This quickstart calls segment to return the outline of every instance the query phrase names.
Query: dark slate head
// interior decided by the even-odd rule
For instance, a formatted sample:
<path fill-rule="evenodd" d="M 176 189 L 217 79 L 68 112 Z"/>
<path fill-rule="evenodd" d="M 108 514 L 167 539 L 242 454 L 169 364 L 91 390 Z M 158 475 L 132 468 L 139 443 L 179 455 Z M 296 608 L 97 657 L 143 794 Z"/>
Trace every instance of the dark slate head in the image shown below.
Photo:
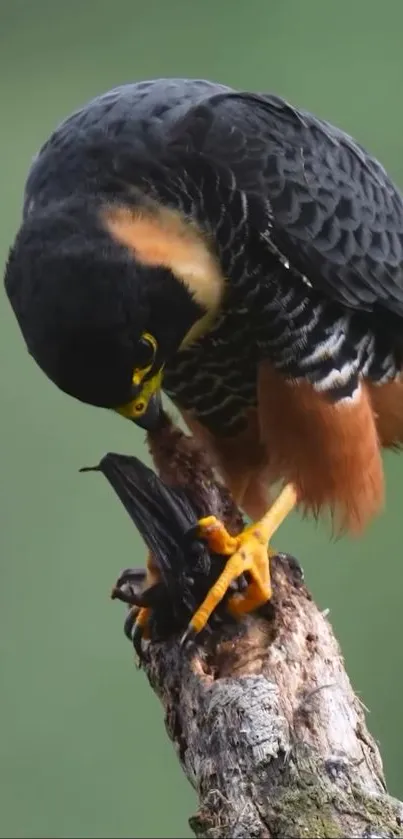
<path fill-rule="evenodd" d="M 137 260 L 135 254 L 112 236 L 104 224 L 101 204 L 92 198 L 74 197 L 31 212 L 24 221 L 10 251 L 5 274 L 5 288 L 29 352 L 43 371 L 61 390 L 86 403 L 120 410 L 123 414 L 147 427 L 146 410 L 160 384 L 163 366 L 176 352 L 192 325 L 203 316 L 203 311 L 186 286 L 166 266 L 145 264 Z"/>

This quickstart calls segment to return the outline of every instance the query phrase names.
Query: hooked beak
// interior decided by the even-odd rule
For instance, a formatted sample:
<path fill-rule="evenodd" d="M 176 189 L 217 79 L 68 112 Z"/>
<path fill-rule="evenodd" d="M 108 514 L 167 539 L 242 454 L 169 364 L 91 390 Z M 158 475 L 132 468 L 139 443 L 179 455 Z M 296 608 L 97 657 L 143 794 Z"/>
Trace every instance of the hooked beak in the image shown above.
<path fill-rule="evenodd" d="M 161 395 L 160 389 L 152 394 L 144 411 L 140 416 L 130 418 L 141 428 L 147 431 L 155 431 L 158 429 L 163 413 Z"/>
<path fill-rule="evenodd" d="M 156 431 L 164 417 L 161 394 L 162 368 L 154 374 L 154 375 L 145 381 L 133 400 L 117 408 L 117 412 L 129 419 L 139 426 L 147 431 Z"/>

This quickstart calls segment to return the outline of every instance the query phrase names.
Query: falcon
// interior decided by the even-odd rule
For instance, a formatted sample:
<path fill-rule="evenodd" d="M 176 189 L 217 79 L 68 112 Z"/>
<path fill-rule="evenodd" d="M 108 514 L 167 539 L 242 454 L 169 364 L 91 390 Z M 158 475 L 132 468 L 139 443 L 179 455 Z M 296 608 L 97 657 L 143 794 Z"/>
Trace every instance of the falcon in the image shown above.
<path fill-rule="evenodd" d="M 161 390 L 168 395 L 215 465 L 239 505 L 255 522 L 234 537 L 214 515 L 199 520 L 198 533 L 213 551 L 229 557 L 223 573 L 194 616 L 189 629 L 198 633 L 233 581 L 246 571 L 249 585 L 233 606 L 240 615 L 271 599 L 269 540 L 295 505 L 304 514 L 329 516 L 336 531 L 360 534 L 383 506 L 384 484 L 381 449 L 399 447 L 403 440 L 403 198 L 381 164 L 345 132 L 274 95 L 240 91 L 204 80 L 159 79 L 124 85 L 94 99 L 59 125 L 33 160 L 26 182 L 22 221 L 6 262 L 5 287 L 28 351 L 47 377 L 63 391 L 83 402 L 118 412 L 146 430 L 158 428 L 162 411 Z"/>

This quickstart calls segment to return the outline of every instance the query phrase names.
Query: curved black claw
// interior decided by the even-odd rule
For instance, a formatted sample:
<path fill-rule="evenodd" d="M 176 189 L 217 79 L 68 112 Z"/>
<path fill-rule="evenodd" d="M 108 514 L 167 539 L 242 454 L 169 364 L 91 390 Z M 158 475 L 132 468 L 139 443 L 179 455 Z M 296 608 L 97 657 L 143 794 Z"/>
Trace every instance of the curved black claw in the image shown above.
<path fill-rule="evenodd" d="M 180 645 L 185 648 L 191 645 L 191 644 L 195 639 L 198 633 L 190 623 L 182 636 L 180 641 Z"/>
<path fill-rule="evenodd" d="M 127 639 L 131 642 L 138 657 L 139 662 L 139 666 L 141 666 L 143 656 L 142 647 L 142 641 L 143 629 L 136 622 L 139 610 L 136 606 L 129 611 L 129 612 L 124 623 L 124 633 Z"/>
<path fill-rule="evenodd" d="M 131 639 L 134 649 L 137 654 L 141 666 L 141 664 L 143 657 L 142 643 L 143 631 L 142 627 L 136 624 L 134 624 L 131 635 Z"/>
<path fill-rule="evenodd" d="M 137 607 L 130 609 L 124 623 L 124 633 L 127 639 L 132 643 L 133 637 L 133 631 L 135 626 L 137 615 L 139 611 Z"/>

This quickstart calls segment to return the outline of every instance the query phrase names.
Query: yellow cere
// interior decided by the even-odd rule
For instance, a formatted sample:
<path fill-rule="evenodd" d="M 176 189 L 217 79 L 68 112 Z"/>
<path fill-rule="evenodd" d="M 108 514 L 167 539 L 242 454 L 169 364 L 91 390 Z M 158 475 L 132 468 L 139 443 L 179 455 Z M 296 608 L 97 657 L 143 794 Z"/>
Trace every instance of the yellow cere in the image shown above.
<path fill-rule="evenodd" d="M 152 395 L 160 389 L 163 376 L 163 371 L 161 368 L 157 373 L 145 382 L 141 391 L 135 399 L 125 405 L 118 407 L 117 412 L 129 419 L 140 417 L 145 413 L 149 402 Z"/>

